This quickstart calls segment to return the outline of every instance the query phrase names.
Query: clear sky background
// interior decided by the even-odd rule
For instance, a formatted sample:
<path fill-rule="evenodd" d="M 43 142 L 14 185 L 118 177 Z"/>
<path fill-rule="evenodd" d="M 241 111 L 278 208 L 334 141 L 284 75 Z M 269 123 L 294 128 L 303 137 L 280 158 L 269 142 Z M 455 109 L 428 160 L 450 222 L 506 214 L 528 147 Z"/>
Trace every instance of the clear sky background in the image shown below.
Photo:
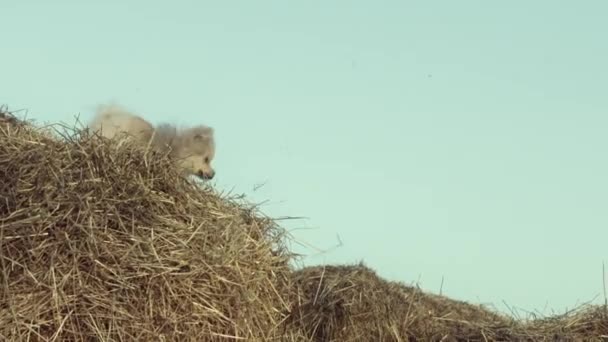
<path fill-rule="evenodd" d="M 431 1 L 142 1 L 0 0 L 0 102 L 14 109 L 28 109 L 28 117 L 41 122 L 74 122 L 76 114 L 88 121 L 96 105 L 114 100 L 155 122 L 170 121 L 183 125 L 205 123 L 215 127 L 217 136 L 216 187 L 248 195 L 253 202 L 267 201 L 261 209 L 271 216 L 307 216 L 306 220 L 284 222 L 296 239 L 315 247 L 294 246 L 297 252 L 307 253 L 304 264 L 364 262 L 385 278 L 414 283 L 431 292 L 442 292 L 452 298 L 493 305 L 502 312 L 511 307 L 545 313 L 560 312 L 592 299 L 603 303 L 602 262 L 607 261 L 608 221 L 608 67 L 608 1 Z"/>

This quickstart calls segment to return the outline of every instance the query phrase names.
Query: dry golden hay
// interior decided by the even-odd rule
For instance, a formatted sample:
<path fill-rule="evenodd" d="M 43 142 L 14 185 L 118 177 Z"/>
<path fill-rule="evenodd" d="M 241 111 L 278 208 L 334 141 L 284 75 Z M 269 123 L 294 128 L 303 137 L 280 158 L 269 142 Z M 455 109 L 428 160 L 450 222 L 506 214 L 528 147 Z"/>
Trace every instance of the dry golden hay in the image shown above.
<path fill-rule="evenodd" d="M 201 187 L 183 178 L 167 156 L 150 152 L 131 142 L 103 139 L 86 131 L 63 135 L 63 139 L 0 111 L 0 340 L 15 341 L 271 341 L 537 341 L 608 341 L 608 310 L 604 307 L 592 307 L 559 316 L 527 322 L 516 321 L 477 306 L 443 297 L 424 293 L 417 288 L 384 280 L 364 265 L 311 267 L 292 272 L 288 266 L 291 256 L 283 245 L 284 231 L 272 220 L 257 214 L 253 207 L 217 193 L 211 187 Z"/>
<path fill-rule="evenodd" d="M 292 315 L 287 323 L 291 329 L 300 331 L 314 341 L 459 341 L 469 337 L 473 340 L 500 339 L 503 332 L 511 324 L 508 319 L 492 313 L 483 308 L 437 296 L 422 293 L 419 289 L 384 280 L 377 276 L 375 272 L 360 263 L 353 266 L 324 266 L 306 267 L 294 273 L 294 285 L 297 292 Z"/>
<path fill-rule="evenodd" d="M 315 341 L 505 341 L 608 341 L 608 319 L 606 307 L 596 307 L 575 313 L 525 323 L 493 312 L 482 307 L 436 295 L 424 293 L 417 288 L 382 279 L 363 264 L 355 265 L 307 267 L 293 273 L 295 295 L 292 301 L 292 314 L 286 323 L 292 334 Z"/>
<path fill-rule="evenodd" d="M 15 118 L 5 111 L 0 116 L 0 341 L 231 341 L 236 340 L 265 341 L 275 334 L 289 307 L 282 294 L 287 292 L 290 257 L 283 245 L 283 231 L 271 220 L 257 214 L 253 208 L 184 179 L 166 156 L 152 153 L 132 143 L 104 139 L 85 130 L 72 132 L 61 139 Z"/>
<path fill-rule="evenodd" d="M 596 305 L 584 305 L 574 310 L 564 314 L 546 318 L 536 319 L 523 323 L 515 329 L 513 335 L 522 341 L 572 341 L 603 342 L 608 341 L 608 307 L 604 305 L 600 306 Z"/>

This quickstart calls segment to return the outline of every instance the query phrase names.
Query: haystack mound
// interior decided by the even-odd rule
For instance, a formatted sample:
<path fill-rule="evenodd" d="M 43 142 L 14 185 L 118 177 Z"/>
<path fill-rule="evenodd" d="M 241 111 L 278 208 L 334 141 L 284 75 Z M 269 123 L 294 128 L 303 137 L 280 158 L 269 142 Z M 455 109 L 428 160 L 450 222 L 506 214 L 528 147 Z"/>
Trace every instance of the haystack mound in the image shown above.
<path fill-rule="evenodd" d="M 599 305 L 585 305 L 564 314 L 546 318 L 532 320 L 521 325 L 514 333 L 518 338 L 518 341 L 572 341 L 603 342 L 608 341 L 608 307 Z"/>
<path fill-rule="evenodd" d="M 268 340 L 274 333 L 288 307 L 281 294 L 287 293 L 289 256 L 282 246 L 282 232 L 271 220 L 260 216 L 245 206 L 182 178 L 167 156 L 151 153 L 132 143 L 104 139 L 85 131 L 73 131 L 60 139 L 19 120 L 4 111 L 0 119 L 0 340 L 109 341 L 224 341 L 239 338 L 250 341 Z"/>
<path fill-rule="evenodd" d="M 382 279 L 372 270 L 363 265 L 351 265 L 307 267 L 293 273 L 293 283 L 292 313 L 286 323 L 294 341 L 377 341 L 381 342 L 416 341 L 506 341 L 528 342 L 545 341 L 549 342 L 584 341 L 593 342 L 608 341 L 608 308 L 604 306 L 583 306 L 571 312 L 547 318 L 526 321 L 513 319 L 493 312 L 482 307 L 432 294 L 424 293 L 417 288 Z"/>
<path fill-rule="evenodd" d="M 255 341 L 541 341 L 608 341 L 608 311 L 606 307 L 594 307 L 560 316 L 527 322 L 515 321 L 474 305 L 423 292 L 416 288 L 382 279 L 364 265 L 311 267 L 292 272 L 288 264 L 292 257 L 283 246 L 283 230 L 270 219 L 261 216 L 251 207 L 184 179 L 167 155 L 153 153 L 127 140 L 106 140 L 90 132 L 69 130 L 62 138 L 21 121 L 0 110 L 0 341 Z"/>
<path fill-rule="evenodd" d="M 292 315 L 288 323 L 293 330 L 297 330 L 314 341 L 502 341 L 508 340 L 508 332 L 513 323 L 507 318 L 491 312 L 481 307 L 435 295 L 425 294 L 418 289 L 382 279 L 363 264 L 351 266 L 306 267 L 294 273 L 294 283 L 297 293 Z"/>

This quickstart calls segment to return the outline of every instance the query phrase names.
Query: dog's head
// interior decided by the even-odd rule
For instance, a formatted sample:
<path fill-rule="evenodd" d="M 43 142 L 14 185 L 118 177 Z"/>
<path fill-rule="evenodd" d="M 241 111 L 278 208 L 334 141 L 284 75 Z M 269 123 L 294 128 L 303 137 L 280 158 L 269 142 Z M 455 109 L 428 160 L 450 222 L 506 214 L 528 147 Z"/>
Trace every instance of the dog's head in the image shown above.
<path fill-rule="evenodd" d="M 215 149 L 214 132 L 212 128 L 205 126 L 197 126 L 180 132 L 174 148 L 181 167 L 186 171 L 203 179 L 209 180 L 215 177 L 215 171 L 211 165 L 215 155 Z"/>

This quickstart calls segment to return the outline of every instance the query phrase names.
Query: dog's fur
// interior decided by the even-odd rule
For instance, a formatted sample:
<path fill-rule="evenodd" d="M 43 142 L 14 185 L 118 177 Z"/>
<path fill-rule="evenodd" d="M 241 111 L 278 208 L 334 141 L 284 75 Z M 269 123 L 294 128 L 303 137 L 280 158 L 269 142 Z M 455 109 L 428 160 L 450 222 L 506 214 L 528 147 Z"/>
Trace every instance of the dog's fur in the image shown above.
<path fill-rule="evenodd" d="M 200 125 L 179 130 L 172 124 L 162 124 L 155 127 L 143 118 L 116 105 L 100 106 L 89 127 L 95 131 L 99 131 L 102 136 L 111 139 L 120 134 L 125 134 L 158 150 L 169 148 L 170 156 L 176 159 L 179 165 L 186 173 L 195 175 L 203 179 L 211 179 L 216 175 L 211 163 L 215 155 L 215 146 L 214 131 L 211 127 Z"/>

